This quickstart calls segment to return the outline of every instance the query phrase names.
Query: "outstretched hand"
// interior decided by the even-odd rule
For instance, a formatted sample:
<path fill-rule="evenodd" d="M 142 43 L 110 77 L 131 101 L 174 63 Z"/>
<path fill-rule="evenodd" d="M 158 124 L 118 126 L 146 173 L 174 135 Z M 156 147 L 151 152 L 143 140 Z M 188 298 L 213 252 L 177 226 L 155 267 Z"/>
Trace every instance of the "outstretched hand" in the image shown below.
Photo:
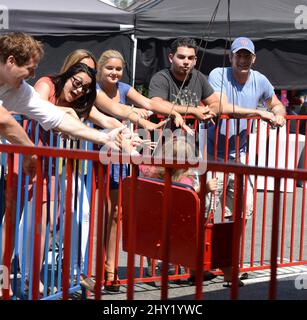
<path fill-rule="evenodd" d="M 141 108 L 135 108 L 133 109 L 135 113 L 136 113 L 142 118 L 146 119 L 153 113 L 149 110 L 148 110 Z"/>
<path fill-rule="evenodd" d="M 184 120 L 181 115 L 177 112 L 175 114 L 175 118 L 174 120 L 176 127 L 180 127 L 179 126 L 183 128 L 189 135 L 194 135 L 194 131 L 187 125 L 186 124 L 184 121 Z"/>
<path fill-rule="evenodd" d="M 157 142 L 154 142 L 149 139 L 142 139 L 138 136 L 135 136 L 131 139 L 133 140 L 133 144 L 135 147 L 139 147 L 140 146 L 150 148 L 148 149 L 152 150 L 157 146 Z"/>
<path fill-rule="evenodd" d="M 131 140 L 131 145 L 134 147 L 141 147 L 139 146 L 147 147 L 152 150 L 156 147 L 157 143 L 158 142 L 153 142 L 149 139 L 143 139 L 135 132 L 133 132 L 127 128 L 127 129 L 123 131 L 122 135 L 124 139 L 129 140 Z"/>
<path fill-rule="evenodd" d="M 124 126 L 122 126 L 111 130 L 108 134 L 108 141 L 104 144 L 106 145 L 113 150 L 118 151 L 120 151 L 123 137 L 122 136 L 122 132 L 128 127 Z"/>
<path fill-rule="evenodd" d="M 151 131 L 162 128 L 167 122 L 169 120 L 165 119 L 167 120 L 160 121 L 158 124 L 152 123 L 154 122 L 147 121 L 145 126 L 143 127 L 146 129 L 150 131 Z"/>

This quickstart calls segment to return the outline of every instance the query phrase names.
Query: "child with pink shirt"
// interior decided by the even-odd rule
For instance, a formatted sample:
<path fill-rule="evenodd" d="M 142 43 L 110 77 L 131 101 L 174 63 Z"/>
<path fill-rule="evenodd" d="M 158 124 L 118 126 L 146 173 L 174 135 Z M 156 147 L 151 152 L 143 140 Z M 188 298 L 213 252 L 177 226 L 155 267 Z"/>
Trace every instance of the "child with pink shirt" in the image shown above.
<path fill-rule="evenodd" d="M 167 140 L 162 146 L 155 157 L 156 158 L 163 158 L 168 160 L 172 159 L 178 161 L 193 159 L 193 160 L 197 159 L 192 146 L 188 141 L 186 135 Z M 177 169 L 173 168 L 171 172 L 172 181 L 175 182 L 192 187 L 196 192 L 200 192 L 199 176 L 197 172 L 194 168 L 183 169 Z M 139 169 L 142 176 L 150 178 L 164 179 L 165 169 L 164 167 L 149 165 L 140 165 Z M 214 178 L 207 181 L 206 187 L 207 191 L 213 193 L 216 189 L 218 179 Z M 206 271 L 203 274 L 203 280 L 210 280 L 216 277 L 213 273 Z M 151 259 L 147 257 L 148 268 L 147 269 L 147 274 L 152 277 L 152 266 Z M 195 282 L 195 276 L 192 269 L 190 278 L 188 280 L 189 284 L 193 285 Z M 174 266 L 169 263 L 169 274 L 174 274 Z M 155 269 L 159 272 L 160 263 L 158 262 Z"/>

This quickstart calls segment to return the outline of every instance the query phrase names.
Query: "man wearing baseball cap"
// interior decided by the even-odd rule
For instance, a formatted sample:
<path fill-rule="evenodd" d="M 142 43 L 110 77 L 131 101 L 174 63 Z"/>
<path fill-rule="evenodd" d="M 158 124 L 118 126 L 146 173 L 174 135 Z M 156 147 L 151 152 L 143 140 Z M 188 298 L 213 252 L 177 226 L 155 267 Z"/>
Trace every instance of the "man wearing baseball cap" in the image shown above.
<path fill-rule="evenodd" d="M 232 43 L 231 48 L 231 52 L 234 53 L 238 52 L 240 50 L 246 50 L 255 55 L 255 48 L 253 42 L 248 38 L 242 37 L 238 37 L 240 38 L 236 38 Z"/>
<path fill-rule="evenodd" d="M 209 75 L 208 79 L 215 92 L 222 96 L 223 105 L 230 104 L 236 115 L 236 108 L 242 107 L 250 110 L 252 116 L 259 103 L 266 105 L 267 109 L 275 115 L 275 120 L 273 124 L 277 126 L 283 126 L 285 123 L 284 115 L 286 114 L 285 108 L 275 94 L 273 86 L 265 76 L 259 72 L 251 69 L 256 60 L 255 47 L 253 43 L 249 38 L 243 37 L 239 37 L 232 42 L 229 55 L 231 67 L 221 68 L 215 68 Z M 238 120 L 232 118 L 229 123 L 228 138 L 228 153 L 225 157 L 226 137 L 226 120 L 220 121 L 218 132 L 218 160 L 224 161 L 225 158 L 230 162 L 239 160 L 240 162 L 245 164 L 245 160 L 247 144 L 247 120 L 242 119 Z M 226 197 L 225 218 L 231 220 L 232 216 L 234 198 L 234 174 L 228 174 L 226 181 Z M 252 184 L 248 180 L 246 206 L 246 218 L 250 217 L 253 212 L 253 191 Z M 209 127 L 208 132 L 208 146 L 207 144 L 208 158 L 212 159 L 214 155 L 214 145 L 215 127 Z M 216 196 L 216 207 L 220 204 L 223 194 L 223 173 L 217 173 L 218 181 Z M 228 285 L 231 280 L 231 269 L 224 270 L 224 278 Z M 236 154 L 236 141 L 237 132 L 239 132 L 240 137 L 238 146 L 239 154 Z M 244 285 L 240 281 L 238 285 Z"/>

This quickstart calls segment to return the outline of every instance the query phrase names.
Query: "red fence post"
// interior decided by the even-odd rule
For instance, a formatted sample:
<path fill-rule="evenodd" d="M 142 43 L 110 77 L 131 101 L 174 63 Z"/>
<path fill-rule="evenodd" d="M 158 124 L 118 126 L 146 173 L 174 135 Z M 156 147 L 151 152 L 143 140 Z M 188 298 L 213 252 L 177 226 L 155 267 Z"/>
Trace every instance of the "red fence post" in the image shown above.
<path fill-rule="evenodd" d="M 93 251 L 94 231 L 95 230 L 94 225 L 95 227 L 95 211 L 96 189 L 97 191 L 96 182 L 96 174 L 95 176 L 96 168 L 95 164 L 93 161 L 92 173 L 88 173 L 88 174 L 92 174 L 92 184 L 91 188 L 90 205 L 90 222 L 89 239 L 89 243 L 88 264 L 88 276 L 92 276 L 92 269 Z"/>
<path fill-rule="evenodd" d="M 5 242 L 3 260 L 4 265 L 7 269 L 9 275 L 11 268 L 11 260 L 12 242 L 14 226 L 15 214 L 15 206 L 12 204 L 16 202 L 13 199 L 14 190 L 13 189 L 13 171 L 14 153 L 8 153 L 7 161 L 8 167 L 7 185 L 6 198 L 6 204 L 5 217 L 6 221 L 5 226 Z M 4 301 L 10 299 L 9 288 L 2 287 Z M 9 286 L 10 288 L 10 280 L 8 280 Z"/>
<path fill-rule="evenodd" d="M 255 244 L 255 231 L 256 227 L 257 207 L 257 193 L 258 175 L 255 175 L 254 187 L 253 196 L 253 214 L 252 218 L 251 243 L 250 264 L 252 267 L 254 264 L 255 249 L 254 251 Z M 257 126 L 256 141 L 255 162 L 255 166 L 258 166 L 259 156 L 259 151 L 260 131 L 260 119 L 257 119 Z"/>
<path fill-rule="evenodd" d="M 264 188 L 263 199 L 262 222 L 261 241 L 261 255 L 260 262 L 262 266 L 264 263 L 265 240 L 265 235 L 266 237 L 265 231 L 266 223 L 266 219 L 267 199 L 267 190 L 268 178 L 266 175 L 264 178 Z M 266 138 L 266 142 L 265 167 L 268 167 L 269 161 L 269 145 L 270 139 L 269 141 L 270 129 L 269 124 L 267 124 Z"/>
<path fill-rule="evenodd" d="M 282 223 L 281 237 L 280 256 L 280 263 L 283 263 L 284 257 L 284 248 L 285 236 L 286 224 L 287 198 L 287 178 L 284 178 L 284 187 L 283 204 Z M 286 125 L 286 131 L 287 129 L 286 136 L 286 144 L 285 149 L 286 147 L 285 158 L 285 168 L 288 168 L 289 152 L 288 153 L 289 147 L 289 142 L 290 126 L 290 122 L 291 121 L 287 120 Z"/>
<path fill-rule="evenodd" d="M 235 178 L 235 187 L 234 202 L 233 220 L 234 220 L 232 243 L 233 243 L 232 252 L 232 280 L 231 295 L 231 299 L 237 299 L 238 293 L 238 284 L 239 264 L 240 242 L 241 235 L 242 231 L 242 220 L 243 198 L 243 174 L 238 174 Z"/>
<path fill-rule="evenodd" d="M 104 224 L 103 218 L 106 208 L 105 203 L 106 203 L 105 180 L 105 176 L 102 164 L 98 162 L 98 206 L 97 219 L 96 256 L 96 266 L 95 275 L 96 279 L 95 288 L 95 300 L 101 300 L 102 275 L 104 272 L 104 263 L 103 259 L 105 255 L 105 243 L 103 240 L 103 222 Z"/>
<path fill-rule="evenodd" d="M 133 300 L 134 296 L 134 273 L 135 265 L 134 267 L 135 257 L 135 243 L 136 235 L 135 235 L 137 228 L 134 217 L 134 209 L 136 200 L 137 184 L 137 177 L 136 166 L 132 164 L 132 177 L 131 192 L 132 196 L 131 196 L 129 205 L 128 228 L 128 245 L 127 243 L 128 250 L 127 273 L 128 282 L 127 293 L 127 300 Z"/>
<path fill-rule="evenodd" d="M 293 181 L 293 193 L 292 210 L 291 229 L 290 251 L 290 262 L 294 261 L 293 260 L 294 248 L 294 238 L 295 230 L 296 210 L 296 197 L 297 199 L 296 186 L 297 181 L 295 178 Z M 300 120 L 297 120 L 296 123 L 295 145 L 294 169 L 296 169 L 298 165 L 298 144 L 299 126 Z"/>
<path fill-rule="evenodd" d="M 246 214 L 247 206 L 248 184 L 248 175 L 244 175 L 244 184 L 243 203 L 243 224 L 242 237 L 242 241 L 240 259 L 240 267 L 243 267 L 245 250 L 244 252 L 245 236 Z M 249 163 L 249 146 L 250 132 L 250 128 L 251 124 L 250 123 L 250 119 L 248 119 L 247 122 L 247 148 L 246 153 L 245 164 L 248 165 Z"/>
<path fill-rule="evenodd" d="M 71 238 L 72 216 L 72 183 L 73 159 L 67 159 L 67 171 L 66 175 L 67 181 L 66 193 L 65 206 L 65 216 L 64 239 L 64 250 L 63 273 L 63 300 L 68 300 L 69 296 L 69 291 L 70 281 L 69 277 L 71 253 Z"/>
<path fill-rule="evenodd" d="M 275 178 L 274 181 L 274 187 L 273 212 L 272 226 L 271 247 L 271 277 L 269 289 L 269 299 L 275 299 L 276 297 L 276 287 L 277 283 L 276 279 L 277 271 L 277 263 L 278 241 L 279 225 L 280 203 L 280 178 Z"/>
<path fill-rule="evenodd" d="M 34 300 L 39 299 L 39 292 L 40 274 L 41 254 L 40 250 L 41 244 L 42 219 L 42 207 L 43 187 L 42 164 L 42 157 L 38 157 L 37 162 L 37 170 L 36 191 L 35 208 L 34 243 L 34 248 L 33 271 L 33 277 L 32 281 L 33 285 L 32 290 L 32 296 Z"/>
<path fill-rule="evenodd" d="M 202 299 L 202 285 L 203 277 L 204 251 L 204 243 L 206 227 L 204 215 L 206 209 L 205 206 L 205 199 L 207 191 L 206 185 L 207 177 L 207 172 L 201 176 L 200 194 L 199 199 L 200 197 L 200 214 L 197 218 L 197 257 L 195 275 L 195 280 L 196 288 L 195 299 L 200 300 Z"/>
<path fill-rule="evenodd" d="M 168 296 L 168 270 L 170 243 L 171 223 L 172 219 L 171 214 L 171 200 L 172 202 L 171 195 L 171 172 L 169 168 L 165 168 L 164 182 L 165 184 L 164 190 L 163 213 L 163 227 L 162 240 L 163 238 L 162 245 L 162 258 L 163 256 L 162 265 L 162 277 L 161 300 L 167 300 Z"/>
<path fill-rule="evenodd" d="M 300 261 L 303 259 L 304 241 L 304 229 L 305 225 L 306 201 L 306 186 L 307 182 L 303 180 L 302 204 L 301 217 L 301 221 L 300 240 L 300 246 L 299 259 Z M 307 139 L 306 141 L 307 135 L 307 126 L 306 124 L 305 133 L 305 145 L 304 164 L 304 168 L 306 171 L 307 167 Z"/>

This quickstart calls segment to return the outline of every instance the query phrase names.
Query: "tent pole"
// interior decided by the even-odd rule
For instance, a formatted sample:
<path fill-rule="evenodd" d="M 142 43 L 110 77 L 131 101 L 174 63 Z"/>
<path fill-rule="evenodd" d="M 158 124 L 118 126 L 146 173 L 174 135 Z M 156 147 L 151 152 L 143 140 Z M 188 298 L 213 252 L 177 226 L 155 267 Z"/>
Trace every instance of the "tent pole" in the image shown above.
<path fill-rule="evenodd" d="M 132 87 L 134 87 L 135 83 L 136 64 L 137 48 L 137 39 L 134 35 L 133 33 L 131 36 L 131 38 L 133 42 L 133 53 L 132 70 Z"/>

